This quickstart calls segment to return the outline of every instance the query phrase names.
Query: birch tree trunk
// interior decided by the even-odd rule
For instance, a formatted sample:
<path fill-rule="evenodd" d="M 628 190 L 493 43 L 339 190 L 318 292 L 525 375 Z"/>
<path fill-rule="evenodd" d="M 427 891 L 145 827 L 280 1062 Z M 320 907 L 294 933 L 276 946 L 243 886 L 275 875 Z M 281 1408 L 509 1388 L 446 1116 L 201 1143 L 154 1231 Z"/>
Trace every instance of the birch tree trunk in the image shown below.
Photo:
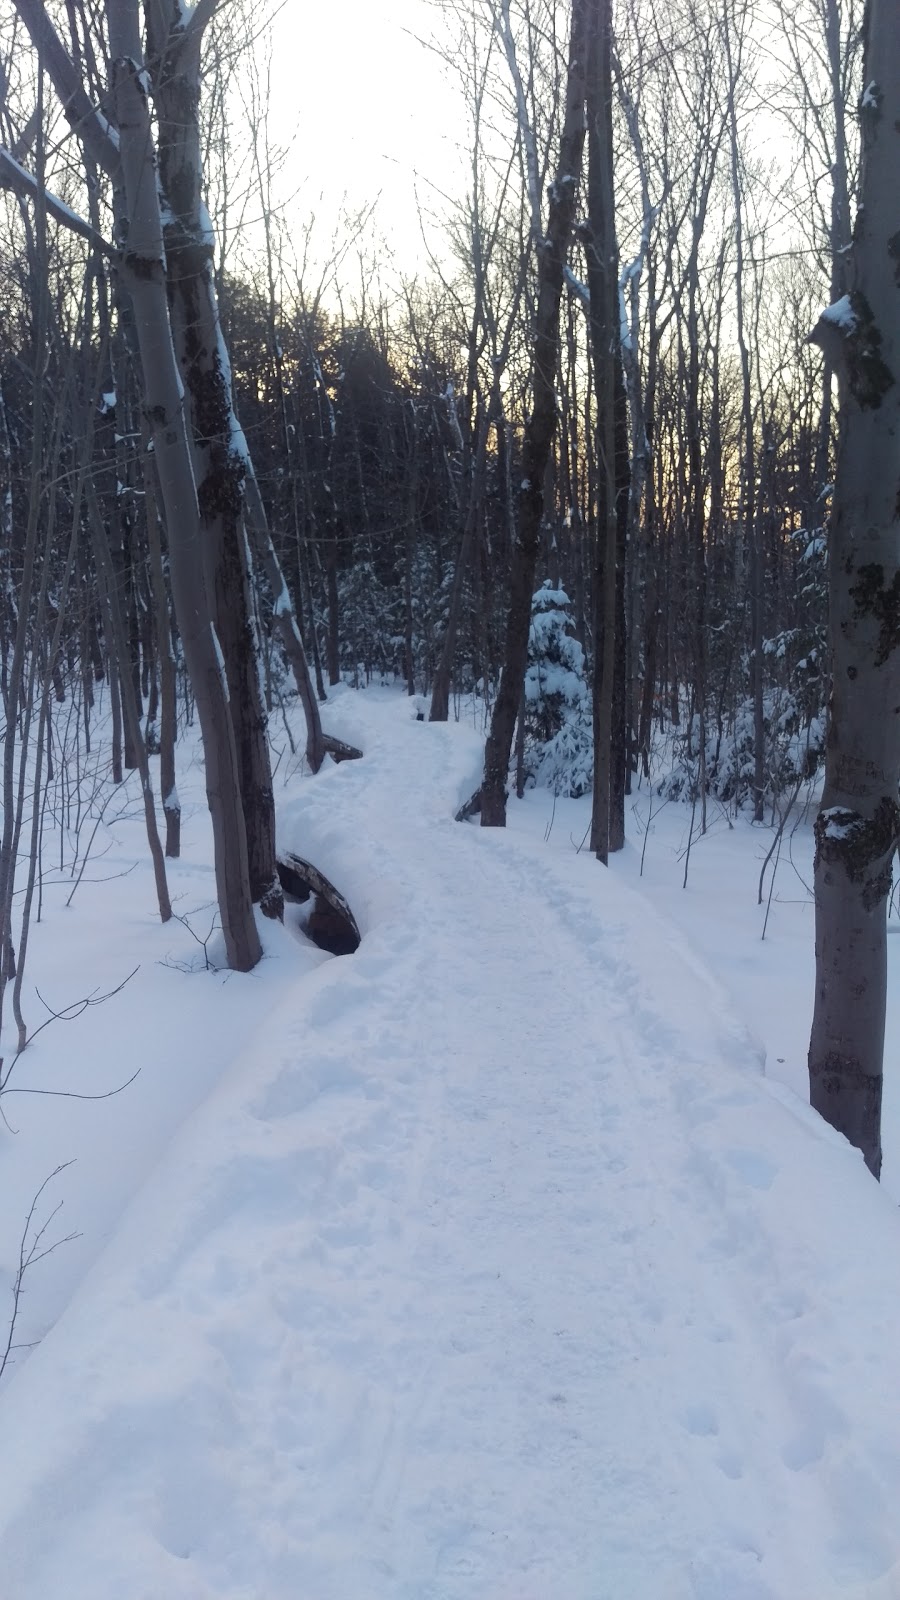
<path fill-rule="evenodd" d="M 172 584 L 179 629 L 194 690 L 204 746 L 207 794 L 213 827 L 217 891 L 228 963 L 237 970 L 250 970 L 260 958 L 261 948 L 250 896 L 246 838 L 237 759 L 228 701 L 228 685 L 220 646 L 210 618 L 202 564 L 196 487 L 167 305 L 165 265 L 153 141 L 142 55 L 138 0 L 107 0 L 113 99 L 117 115 L 127 221 L 121 270 L 133 304 L 144 386 L 144 405 L 150 425 L 168 532 Z"/>
<path fill-rule="evenodd" d="M 260 648 L 251 605 L 251 559 L 243 522 L 243 493 L 250 455 L 234 412 L 229 357 L 220 326 L 213 271 L 213 233 L 200 190 L 202 165 L 199 119 L 202 26 L 186 24 L 180 6 L 169 0 L 154 0 L 147 6 L 148 34 L 154 76 L 154 101 L 159 118 L 159 169 L 170 211 L 164 232 L 171 321 L 177 356 L 190 407 L 201 541 L 209 602 L 227 673 L 230 711 L 238 758 L 252 898 L 270 915 L 281 915 L 283 902 L 275 861 L 275 816 L 265 708 L 260 679 Z"/>
<path fill-rule="evenodd" d="M 870 0 L 861 120 L 863 145 L 860 200 L 850 264 L 851 291 L 823 314 L 812 336 L 838 371 L 841 384 L 841 431 L 829 553 L 829 619 L 833 682 L 825 786 L 815 828 L 816 994 L 809 1054 L 810 1104 L 861 1150 L 872 1174 L 880 1176 L 883 1051 L 886 998 L 886 904 L 900 825 L 900 435 L 900 73 L 900 0 Z"/>

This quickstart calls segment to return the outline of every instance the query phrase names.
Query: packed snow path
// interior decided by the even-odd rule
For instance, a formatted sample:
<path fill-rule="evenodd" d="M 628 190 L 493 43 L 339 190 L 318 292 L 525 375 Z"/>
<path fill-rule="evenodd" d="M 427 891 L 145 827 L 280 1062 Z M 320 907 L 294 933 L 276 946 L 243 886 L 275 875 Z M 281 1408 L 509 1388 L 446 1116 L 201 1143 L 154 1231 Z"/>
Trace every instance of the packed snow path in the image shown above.
<path fill-rule="evenodd" d="M 360 951 L 283 987 L 281 1004 L 177 1136 L 63 1316 L 0 1397 L 3 1600 L 820 1600 L 900 1597 L 899 1220 L 852 1151 L 763 1076 L 758 1053 L 706 972 L 646 904 L 586 856 L 547 851 L 513 826 L 505 833 L 455 825 L 451 816 L 476 769 L 480 745 L 457 729 L 416 723 L 406 702 L 372 699 L 361 714 L 346 695 L 340 732 L 366 744 L 366 758 L 298 785 L 280 821 L 282 843 L 312 859 L 346 892 L 364 934 Z"/>

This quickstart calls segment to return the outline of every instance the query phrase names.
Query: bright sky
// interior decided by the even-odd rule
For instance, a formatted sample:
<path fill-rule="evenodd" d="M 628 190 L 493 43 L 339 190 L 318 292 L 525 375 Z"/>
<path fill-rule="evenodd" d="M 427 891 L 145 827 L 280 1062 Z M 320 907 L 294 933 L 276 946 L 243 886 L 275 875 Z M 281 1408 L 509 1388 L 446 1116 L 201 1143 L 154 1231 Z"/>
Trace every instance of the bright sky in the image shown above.
<path fill-rule="evenodd" d="M 274 24 L 272 119 L 275 137 L 284 144 L 294 137 L 289 186 L 307 179 L 299 210 L 314 206 L 323 221 L 338 208 L 345 192 L 350 206 L 356 208 L 380 195 L 376 220 L 396 251 L 398 267 L 410 271 L 424 258 L 416 207 L 416 174 L 424 205 L 433 198 L 426 178 L 459 192 L 457 144 L 467 136 L 451 74 L 434 53 L 417 41 L 429 37 L 441 20 L 427 0 L 347 0 L 330 7 L 317 0 L 287 0 Z"/>

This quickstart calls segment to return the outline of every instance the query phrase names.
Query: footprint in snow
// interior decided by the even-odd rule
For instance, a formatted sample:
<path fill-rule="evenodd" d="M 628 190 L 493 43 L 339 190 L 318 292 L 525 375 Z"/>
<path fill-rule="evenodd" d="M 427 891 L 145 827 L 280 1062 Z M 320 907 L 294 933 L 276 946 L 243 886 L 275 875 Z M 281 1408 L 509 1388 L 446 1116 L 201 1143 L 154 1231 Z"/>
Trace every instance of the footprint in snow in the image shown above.
<path fill-rule="evenodd" d="M 739 1481 L 743 1476 L 743 1465 L 741 1459 L 733 1450 L 722 1449 L 716 1457 L 716 1463 L 724 1476 L 733 1481 Z"/>
<path fill-rule="evenodd" d="M 687 1432 L 694 1436 L 702 1437 L 717 1436 L 719 1429 L 718 1419 L 714 1410 L 709 1404 L 704 1402 L 697 1402 L 687 1407 L 682 1413 L 680 1419 Z"/>
<path fill-rule="evenodd" d="M 771 1187 L 778 1173 L 778 1169 L 765 1157 L 756 1152 L 738 1148 L 726 1152 L 725 1158 L 738 1176 L 750 1187 L 758 1191 L 766 1191 Z"/>

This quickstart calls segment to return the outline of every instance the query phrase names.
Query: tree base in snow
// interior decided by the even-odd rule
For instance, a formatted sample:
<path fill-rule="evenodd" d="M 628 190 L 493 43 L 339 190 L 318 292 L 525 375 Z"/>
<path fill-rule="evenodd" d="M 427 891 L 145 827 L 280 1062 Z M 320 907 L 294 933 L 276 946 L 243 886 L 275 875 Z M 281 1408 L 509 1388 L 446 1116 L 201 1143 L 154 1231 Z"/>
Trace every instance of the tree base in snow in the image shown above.
<path fill-rule="evenodd" d="M 261 897 L 259 901 L 259 908 L 263 915 L 272 920 L 283 920 L 284 912 L 284 896 L 281 881 L 276 877 L 268 889 Z"/>

